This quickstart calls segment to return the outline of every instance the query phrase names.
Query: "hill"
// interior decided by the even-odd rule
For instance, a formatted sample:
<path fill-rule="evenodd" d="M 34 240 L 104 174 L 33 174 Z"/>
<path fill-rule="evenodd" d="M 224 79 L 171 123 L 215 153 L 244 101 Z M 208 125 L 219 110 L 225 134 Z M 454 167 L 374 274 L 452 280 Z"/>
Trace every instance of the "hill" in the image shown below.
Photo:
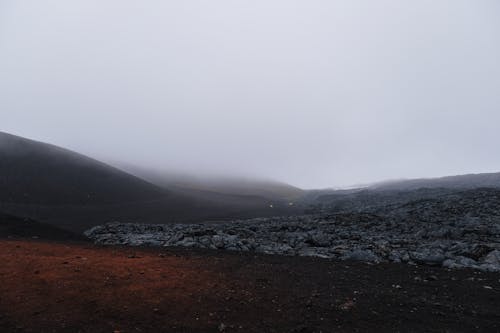
<path fill-rule="evenodd" d="M 243 186 L 233 192 L 221 193 L 200 188 L 196 189 L 165 184 L 160 182 L 156 185 L 109 165 L 63 148 L 0 132 L 0 210 L 13 215 L 29 218 L 73 231 L 80 232 L 92 226 L 115 220 L 142 223 L 170 223 L 199 222 L 208 219 L 213 220 L 289 214 L 296 208 L 252 193 L 236 193 L 243 190 Z"/>
<path fill-rule="evenodd" d="M 212 193 L 216 195 L 243 196 L 265 198 L 269 202 L 288 202 L 297 200 L 304 195 L 306 191 L 288 184 L 276 181 L 250 178 L 230 176 L 200 176 L 178 172 L 162 171 L 137 167 L 138 166 L 124 165 L 122 169 L 163 188 L 180 191 L 186 193 L 191 193 L 195 196 Z"/>
<path fill-rule="evenodd" d="M 245 218 L 284 215 L 291 215 L 304 213 L 300 202 L 306 191 L 285 183 L 275 181 L 240 177 L 200 176 L 176 172 L 154 170 L 127 165 L 122 167 L 126 171 L 150 182 L 175 194 L 191 198 L 199 202 L 209 203 L 213 207 L 222 207 L 231 213 L 224 216 L 218 215 L 215 220 L 229 220 L 237 218 Z"/>
<path fill-rule="evenodd" d="M 500 189 L 500 173 L 483 173 L 481 174 L 472 174 L 451 176 L 436 178 L 397 180 L 385 181 L 362 187 L 339 190 L 329 189 L 308 191 L 302 198 L 302 203 L 309 206 L 308 212 L 329 211 L 360 211 L 377 207 L 389 207 L 417 200 L 438 198 L 449 195 L 458 193 L 469 190 L 480 189 Z"/>
<path fill-rule="evenodd" d="M 40 204 L 104 204 L 132 202 L 156 199 L 167 196 L 168 192 L 145 181 L 98 161 L 65 149 L 51 145 L 0 132 L 0 197 L 0 201 L 5 203 Z"/>
<path fill-rule="evenodd" d="M 436 178 L 413 179 L 405 180 L 395 180 L 382 182 L 373 184 L 368 188 L 375 190 L 406 190 L 404 191 L 414 190 L 422 188 L 436 188 L 459 189 L 468 189 L 485 187 L 496 188 L 500 188 L 500 173 L 481 173 L 477 174 L 471 174 L 451 176 Z"/>

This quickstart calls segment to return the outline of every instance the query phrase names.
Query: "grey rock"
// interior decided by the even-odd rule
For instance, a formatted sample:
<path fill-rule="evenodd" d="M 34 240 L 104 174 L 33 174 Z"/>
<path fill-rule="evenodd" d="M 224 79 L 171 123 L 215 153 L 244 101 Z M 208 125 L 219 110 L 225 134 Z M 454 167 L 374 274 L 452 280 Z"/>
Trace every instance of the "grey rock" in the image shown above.
<path fill-rule="evenodd" d="M 219 235 L 214 235 L 212 238 L 212 242 L 215 247 L 219 249 L 223 249 L 224 247 L 225 246 L 223 237 Z"/>
<path fill-rule="evenodd" d="M 443 253 L 442 250 L 434 248 L 429 248 L 431 249 L 425 249 L 420 252 L 416 251 L 410 253 L 410 256 L 412 260 L 418 263 L 422 263 L 430 265 L 441 265 L 444 260 L 445 262 L 446 258 Z"/>
<path fill-rule="evenodd" d="M 323 214 L 282 217 L 259 218 L 219 223 L 189 224 L 160 224 L 152 225 L 114 222 L 91 228 L 84 234 L 98 244 L 118 244 L 136 246 L 183 246 L 238 251 L 252 251 L 271 254 L 309 256 L 379 262 L 399 262 L 411 264 L 440 265 L 450 268 L 471 268 L 486 271 L 500 271 L 500 199 L 490 200 L 486 206 L 482 200 L 470 202 L 457 195 L 445 199 L 422 200 L 399 206 L 392 204 L 373 208 L 368 206 L 350 207 L 351 211 Z"/>
<path fill-rule="evenodd" d="M 450 268 L 456 268 L 454 269 L 461 268 L 478 268 L 477 263 L 476 261 L 470 258 L 461 256 L 457 256 L 456 258 L 450 259 L 445 260 L 442 264 L 443 267 Z"/>
<path fill-rule="evenodd" d="M 500 267 L 500 250 L 493 250 L 484 258 L 483 262 L 486 264 L 492 265 Z"/>
<path fill-rule="evenodd" d="M 347 253 L 341 259 L 348 260 L 364 261 L 369 262 L 377 262 L 381 259 L 370 250 L 355 250 Z"/>

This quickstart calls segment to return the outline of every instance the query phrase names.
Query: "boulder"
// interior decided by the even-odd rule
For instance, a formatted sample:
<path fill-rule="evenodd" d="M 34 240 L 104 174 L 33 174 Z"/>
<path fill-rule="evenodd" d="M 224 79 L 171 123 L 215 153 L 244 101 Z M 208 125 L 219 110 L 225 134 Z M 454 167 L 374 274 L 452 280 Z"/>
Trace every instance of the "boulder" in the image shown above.
<path fill-rule="evenodd" d="M 370 262 L 376 262 L 380 261 L 380 258 L 370 250 L 355 250 L 353 251 L 349 251 L 342 256 L 342 259 L 347 260 L 352 260 Z"/>
<path fill-rule="evenodd" d="M 500 267 L 500 250 L 494 250 L 485 256 L 483 261 L 484 263 Z"/>
<path fill-rule="evenodd" d="M 445 255 L 441 249 L 432 248 L 416 251 L 411 252 L 410 255 L 411 259 L 416 262 L 419 263 L 430 265 L 441 265 L 446 259 Z"/>

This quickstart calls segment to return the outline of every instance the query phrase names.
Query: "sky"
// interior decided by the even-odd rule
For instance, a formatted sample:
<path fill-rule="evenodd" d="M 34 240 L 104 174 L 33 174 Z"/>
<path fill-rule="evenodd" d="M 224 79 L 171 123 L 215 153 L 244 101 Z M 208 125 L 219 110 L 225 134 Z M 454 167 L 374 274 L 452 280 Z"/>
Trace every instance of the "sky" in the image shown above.
<path fill-rule="evenodd" d="M 304 188 L 340 187 L 383 180 L 500 171 L 500 2 L 496 0 L 342 0 L 188 0 L 184 1 L 80 0 L 0 0 L 0 130 L 65 147 L 111 163 L 190 173 L 254 177 L 279 180 Z"/>

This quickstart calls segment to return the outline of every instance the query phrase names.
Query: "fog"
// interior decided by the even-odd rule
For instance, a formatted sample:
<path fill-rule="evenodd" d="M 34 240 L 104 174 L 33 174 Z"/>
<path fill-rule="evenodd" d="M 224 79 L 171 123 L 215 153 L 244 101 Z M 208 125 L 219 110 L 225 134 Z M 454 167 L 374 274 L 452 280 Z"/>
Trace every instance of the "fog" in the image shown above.
<path fill-rule="evenodd" d="M 142 1 L 108 0 L 10 1 L 0 0 L 0 130 L 59 145 L 114 164 L 126 164 L 198 174 L 239 175 L 280 180 L 305 188 L 332 187 L 395 178 L 427 177 L 477 172 L 500 171 L 500 18 L 500 4 L 497 0 L 343 1 L 296 0 Z"/>

